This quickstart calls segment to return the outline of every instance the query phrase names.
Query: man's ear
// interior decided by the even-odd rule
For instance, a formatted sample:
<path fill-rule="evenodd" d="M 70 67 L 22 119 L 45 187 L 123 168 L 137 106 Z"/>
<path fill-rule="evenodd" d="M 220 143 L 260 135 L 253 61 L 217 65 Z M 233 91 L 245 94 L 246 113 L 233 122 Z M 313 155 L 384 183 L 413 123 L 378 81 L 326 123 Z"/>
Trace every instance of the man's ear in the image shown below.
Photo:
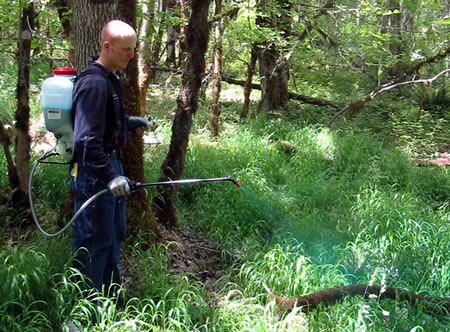
<path fill-rule="evenodd" d="M 103 48 L 105 49 L 109 49 L 110 47 L 110 41 L 106 40 L 108 41 L 104 41 L 103 44 Z"/>

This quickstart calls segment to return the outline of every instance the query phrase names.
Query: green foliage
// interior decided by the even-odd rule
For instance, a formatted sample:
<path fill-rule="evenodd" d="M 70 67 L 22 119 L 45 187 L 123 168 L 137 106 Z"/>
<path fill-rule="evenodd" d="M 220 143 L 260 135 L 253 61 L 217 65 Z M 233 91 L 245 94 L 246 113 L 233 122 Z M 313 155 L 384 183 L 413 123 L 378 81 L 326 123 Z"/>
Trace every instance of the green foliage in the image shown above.
<path fill-rule="evenodd" d="M 229 182 L 179 186 L 177 206 L 180 225 L 217 243 L 224 265 L 220 279 L 209 290 L 194 274 L 172 274 L 170 253 L 176 242 L 160 244 L 145 249 L 137 243 L 125 249 L 122 260 L 132 272 L 122 292 L 125 296 L 125 305 L 121 308 L 111 299 L 95 293 L 86 298 L 80 296 L 83 285 L 82 275 L 71 268 L 71 232 L 51 241 L 29 232 L 18 245 L 5 230 L 7 247 L 1 249 L 0 331 L 44 330 L 69 330 L 68 320 L 81 329 L 92 331 L 164 330 L 169 331 L 299 331 L 334 330 L 406 331 L 410 330 L 445 331 L 450 325 L 449 317 L 433 317 L 405 303 L 378 299 L 347 298 L 330 307 L 321 307 L 306 315 L 296 308 L 291 312 L 279 314 L 273 301 L 267 301 L 262 282 L 280 296 L 298 296 L 337 285 L 372 282 L 432 296 L 450 295 L 449 216 L 450 175 L 447 168 L 416 167 L 411 160 L 443 150 L 449 141 L 448 87 L 425 87 L 412 86 L 381 95 L 374 100 L 351 122 L 341 119 L 333 129 L 324 126 L 336 111 L 291 101 L 278 113 L 239 122 L 241 91 L 224 84 L 222 94 L 221 137 L 211 140 L 208 128 L 209 114 L 208 94 L 195 116 L 183 178 L 199 178 L 231 176 L 242 183 L 240 190 Z M 399 14 L 387 7 L 388 2 L 343 2 L 316 20 L 315 3 L 309 1 L 293 6 L 293 39 L 287 39 L 272 28 L 256 28 L 255 1 L 244 1 L 236 21 L 230 21 L 224 37 L 225 72 L 243 80 L 252 43 L 266 40 L 282 48 L 285 56 L 310 20 L 315 27 L 293 55 L 290 65 L 290 90 L 311 97 L 347 102 L 360 98 L 388 78 L 389 70 L 398 60 L 408 63 L 433 55 L 447 43 L 443 1 L 404 1 L 403 14 L 416 23 L 417 29 L 403 31 L 403 56 L 389 52 L 389 45 L 398 38 L 392 30 L 384 29 L 382 22 Z M 145 148 L 145 173 L 148 181 L 155 181 L 168 151 L 180 77 L 174 77 L 167 87 L 150 86 L 148 107 L 162 145 Z M 37 212 L 46 229 L 60 227 L 59 216 L 68 196 L 68 175 L 66 166 L 44 165 L 36 173 L 34 190 Z M 67 51 L 56 14 L 48 1 L 39 1 L 41 29 L 33 45 L 46 56 L 55 50 L 55 55 L 65 56 Z M 5 123 L 12 123 L 15 109 L 16 68 L 8 54 L 0 58 L 3 70 L 0 76 L 0 116 Z M 50 72 L 50 62 L 35 55 L 31 75 L 32 117 L 39 117 L 39 87 Z M 16 7 L 12 6 L 8 13 L 2 8 L 0 23 L 8 35 L 17 22 Z M 15 217 L 12 208 L 2 207 L 0 213 L 6 226 Z M 171 13 L 157 16 L 165 24 L 178 22 Z M 6 174 L 6 162 L 0 153 L 0 174 Z M 289 142 L 290 151 L 279 149 L 279 142 Z M 7 188 L 7 177 L 0 178 L 0 189 Z M 161 82 L 170 76 L 163 72 L 156 79 Z M 434 72 L 440 68 L 439 64 L 426 70 Z M 254 93 L 253 102 L 259 98 L 259 91 Z M 155 195 L 155 188 L 149 188 L 149 195 Z M 2 38 L 3 45 L 14 39 Z"/>
<path fill-rule="evenodd" d="M 0 63 L 2 68 L 2 72 L 0 74 L 0 118 L 2 122 L 6 125 L 11 125 L 14 118 L 14 113 L 16 109 L 16 81 L 18 81 L 13 78 L 17 75 L 16 73 L 17 69 L 15 64 L 10 62 L 10 58 L 3 55 L 0 58 Z"/>

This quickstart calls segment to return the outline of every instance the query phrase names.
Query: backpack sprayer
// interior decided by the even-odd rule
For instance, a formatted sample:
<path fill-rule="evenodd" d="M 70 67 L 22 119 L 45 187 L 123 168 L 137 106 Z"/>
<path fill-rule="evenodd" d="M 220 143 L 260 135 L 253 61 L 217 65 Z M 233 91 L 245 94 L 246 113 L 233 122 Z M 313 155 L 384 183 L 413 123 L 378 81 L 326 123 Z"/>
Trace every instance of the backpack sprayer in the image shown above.
<path fill-rule="evenodd" d="M 45 80 L 42 87 L 42 107 L 44 114 L 46 129 L 54 134 L 57 140 L 56 145 L 35 161 L 29 179 L 28 187 L 30 207 L 34 221 L 39 231 L 47 237 L 56 237 L 65 231 L 78 217 L 86 207 L 99 197 L 109 191 L 109 189 L 103 189 L 88 199 L 63 228 L 55 233 L 49 233 L 44 230 L 38 220 L 35 210 L 32 195 L 32 187 L 34 174 L 39 164 L 52 164 L 69 165 L 71 162 L 49 161 L 45 160 L 52 156 L 57 156 L 72 157 L 73 153 L 73 134 L 72 111 L 72 93 L 77 72 L 73 68 L 61 67 L 52 71 L 53 76 Z M 239 188 L 241 183 L 230 177 L 220 177 L 218 178 L 184 179 L 177 180 L 143 183 L 133 181 L 129 181 L 130 191 L 133 192 L 138 189 L 150 186 L 163 186 L 192 184 L 206 182 L 232 181 Z M 58 152 L 54 151 L 59 147 Z"/>

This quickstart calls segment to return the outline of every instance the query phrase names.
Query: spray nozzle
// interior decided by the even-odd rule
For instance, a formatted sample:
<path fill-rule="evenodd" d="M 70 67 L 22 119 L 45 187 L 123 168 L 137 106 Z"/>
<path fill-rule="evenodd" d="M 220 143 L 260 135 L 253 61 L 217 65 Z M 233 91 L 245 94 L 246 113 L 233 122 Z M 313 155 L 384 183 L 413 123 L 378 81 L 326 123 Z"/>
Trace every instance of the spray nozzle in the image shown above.
<path fill-rule="evenodd" d="M 240 182 L 230 177 L 229 180 L 235 184 L 238 188 L 241 186 Z"/>

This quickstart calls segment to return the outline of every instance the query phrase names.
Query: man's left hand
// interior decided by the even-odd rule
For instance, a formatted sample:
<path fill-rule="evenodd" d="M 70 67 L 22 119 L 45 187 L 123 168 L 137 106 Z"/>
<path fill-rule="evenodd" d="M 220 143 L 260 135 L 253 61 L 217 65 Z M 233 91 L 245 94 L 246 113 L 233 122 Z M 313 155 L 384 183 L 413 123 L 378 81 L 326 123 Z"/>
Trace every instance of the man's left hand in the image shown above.
<path fill-rule="evenodd" d="M 148 120 L 142 117 L 129 116 L 128 119 L 128 128 L 129 130 L 133 130 L 139 127 L 142 127 L 146 129 L 150 128 L 151 124 Z"/>

